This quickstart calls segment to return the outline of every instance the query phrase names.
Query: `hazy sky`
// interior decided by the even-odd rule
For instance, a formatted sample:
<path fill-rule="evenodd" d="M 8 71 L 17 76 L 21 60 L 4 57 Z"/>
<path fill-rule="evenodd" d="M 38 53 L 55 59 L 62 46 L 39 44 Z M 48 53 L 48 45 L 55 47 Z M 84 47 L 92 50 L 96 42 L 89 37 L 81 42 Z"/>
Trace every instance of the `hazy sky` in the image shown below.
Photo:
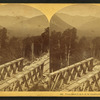
<path fill-rule="evenodd" d="M 72 5 L 64 8 L 57 12 L 60 13 L 64 13 L 72 15 L 76 15 L 87 16 L 91 16 L 100 17 L 100 6 L 89 4 L 75 4 L 77 5 Z"/>
<path fill-rule="evenodd" d="M 4 15 L 15 16 L 22 16 L 31 17 L 40 15 L 44 13 L 48 18 L 50 20 L 53 15 L 53 14 L 57 12 L 57 10 L 61 9 L 60 11 L 58 12 L 65 13 L 72 15 L 73 15 L 90 16 L 88 15 L 93 16 L 95 16 L 100 17 L 100 5 L 84 4 L 75 4 L 77 5 L 73 4 L 34 4 L 30 3 L 32 4 L 25 4 L 27 5 L 23 4 L 25 5 L 21 4 L 12 4 L 4 5 L 6 4 L 0 5 L 0 15 Z M 39 9 L 34 9 L 37 8 Z M 64 8 L 62 9 L 60 8 Z M 42 11 L 39 11 L 40 10 Z"/>
<path fill-rule="evenodd" d="M 32 17 L 44 14 L 42 12 L 32 7 L 25 5 L 18 4 L 20 5 L 16 4 L 9 4 L 7 5 L 0 5 L 0 15 L 5 16 L 5 15 L 14 16 L 19 16 Z"/>

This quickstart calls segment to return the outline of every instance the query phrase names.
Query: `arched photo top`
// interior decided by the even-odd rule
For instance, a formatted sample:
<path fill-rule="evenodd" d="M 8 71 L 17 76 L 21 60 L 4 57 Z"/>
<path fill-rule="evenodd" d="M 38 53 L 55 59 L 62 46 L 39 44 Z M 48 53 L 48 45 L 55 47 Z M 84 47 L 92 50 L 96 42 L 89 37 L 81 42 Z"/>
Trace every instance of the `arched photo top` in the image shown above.
<path fill-rule="evenodd" d="M 65 31 L 64 30 L 69 28 L 69 29 L 74 27 L 75 28 L 76 28 L 78 32 L 76 33 L 79 35 L 83 35 L 84 31 L 83 33 L 83 30 L 86 31 L 85 34 L 90 36 L 95 34 L 95 36 L 98 36 L 99 35 L 99 31 L 100 27 L 99 29 L 100 19 L 100 5 L 92 4 L 73 4 L 75 5 L 70 5 L 66 7 L 65 7 L 54 14 L 51 19 L 50 23 L 50 27 L 51 31 L 54 30 L 63 32 L 61 31 Z"/>
<path fill-rule="evenodd" d="M 2 53 L 0 53 L 0 64 L 5 64 L 3 63 L 9 62 L 15 59 L 22 57 L 24 57 L 26 61 L 30 62 L 31 61 L 42 55 L 46 52 L 46 53 L 48 52 L 49 38 L 49 24 L 48 20 L 44 14 L 39 10 L 35 8 L 30 6 L 31 5 L 17 4 L 1 4 L 0 7 L 0 49 Z"/>
<path fill-rule="evenodd" d="M 42 12 L 37 9 L 27 5 L 19 4 L 2 4 L 4 5 L 0 5 L 0 24 L 1 28 L 3 27 L 7 28 L 9 34 L 7 35 L 12 36 L 16 36 L 20 37 L 39 35 L 43 32 L 44 32 L 45 28 L 47 28 L 49 25 L 48 19 L 46 17 Z"/>

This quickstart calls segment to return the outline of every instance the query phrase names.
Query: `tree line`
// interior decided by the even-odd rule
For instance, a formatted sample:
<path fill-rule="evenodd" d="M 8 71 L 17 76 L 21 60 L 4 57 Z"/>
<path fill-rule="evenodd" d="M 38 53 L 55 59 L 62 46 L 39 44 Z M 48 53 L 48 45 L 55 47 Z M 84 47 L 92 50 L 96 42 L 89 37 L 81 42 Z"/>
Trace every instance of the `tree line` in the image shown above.
<path fill-rule="evenodd" d="M 8 32 L 6 28 L 4 28 L 0 29 L 0 64 L 2 64 L 10 61 L 21 57 L 25 57 L 27 59 L 31 60 L 31 52 L 32 54 L 31 46 L 33 42 L 34 46 L 34 50 L 33 52 L 35 57 L 38 57 L 45 52 L 47 52 L 49 48 L 49 27 L 47 27 L 41 35 L 37 36 L 32 36 L 24 38 L 22 37 L 10 37 L 8 36 Z"/>
<path fill-rule="evenodd" d="M 34 36 L 25 38 L 23 41 L 23 50 L 24 48 L 23 52 L 24 50 L 24 55 L 25 57 L 30 59 L 32 55 L 31 56 L 32 52 L 32 42 L 34 46 L 33 50 L 34 48 L 34 56 L 37 57 L 38 57 L 45 52 L 48 52 L 49 46 L 49 28 L 50 27 L 46 28 L 44 32 L 39 36 Z"/>
<path fill-rule="evenodd" d="M 10 61 L 21 57 L 25 57 L 27 59 L 31 60 L 32 52 L 32 42 L 34 45 L 34 56 L 37 57 L 41 56 L 43 53 L 48 52 L 49 48 L 50 50 L 50 70 L 51 72 L 75 63 L 88 58 L 92 56 L 98 59 L 100 59 L 100 37 L 95 37 L 93 38 L 84 36 L 80 38 L 79 38 L 77 34 L 77 30 L 76 28 L 68 29 L 64 30 L 66 31 L 60 32 L 52 31 L 49 37 L 49 28 L 48 26 L 40 36 L 32 36 L 24 38 L 14 37 L 10 37 L 8 36 L 8 32 L 6 28 L 4 28 L 0 29 L 0 64 L 2 64 Z"/>
<path fill-rule="evenodd" d="M 94 37 L 94 38 L 86 36 L 85 35 L 80 38 L 79 38 L 77 34 L 77 29 L 75 28 L 71 28 L 73 29 L 66 29 L 65 31 L 61 32 L 56 32 L 55 30 L 51 32 L 50 39 L 50 72 L 52 72 L 62 68 L 70 65 L 75 63 L 86 59 L 90 57 L 92 57 L 92 56 L 97 58 L 97 56 L 99 60 L 100 56 L 99 54 L 100 50 L 100 37 Z"/>

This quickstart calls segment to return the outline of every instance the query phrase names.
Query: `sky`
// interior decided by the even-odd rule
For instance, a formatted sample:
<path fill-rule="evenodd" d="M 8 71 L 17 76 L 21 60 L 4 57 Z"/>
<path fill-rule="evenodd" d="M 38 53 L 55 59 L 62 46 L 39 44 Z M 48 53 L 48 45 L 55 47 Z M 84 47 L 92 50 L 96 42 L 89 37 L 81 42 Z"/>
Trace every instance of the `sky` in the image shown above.
<path fill-rule="evenodd" d="M 34 8 L 27 5 L 15 4 L 9 4 L 7 5 L 0 5 L 0 15 L 3 16 L 7 16 L 5 15 L 12 16 L 22 16 L 31 18 L 32 17 L 42 15 L 44 14 L 40 11 Z"/>
<path fill-rule="evenodd" d="M 72 5 L 64 8 L 57 12 L 59 13 L 63 13 L 68 14 L 73 16 L 77 15 L 82 16 L 91 16 L 100 17 L 100 5 L 84 4 L 75 4 L 77 5 Z"/>
<path fill-rule="evenodd" d="M 10 15 L 15 16 L 13 15 L 20 16 L 18 15 L 23 16 L 23 15 L 27 17 L 32 17 L 37 16 L 43 14 L 46 16 L 49 21 L 50 21 L 51 17 L 57 12 L 66 13 L 72 15 L 70 14 L 75 15 L 75 14 L 85 16 L 91 15 L 100 16 L 100 11 L 99 13 L 100 9 L 98 8 L 100 8 L 100 4 L 92 4 L 93 5 L 97 5 L 93 7 L 88 6 L 87 8 L 86 5 L 80 4 L 63 3 L 58 3 L 60 4 L 54 3 L 49 3 L 51 4 L 46 3 L 42 4 L 44 3 L 24 3 L 16 4 L 16 5 L 18 5 L 17 7 L 15 5 L 15 4 L 12 4 L 14 3 L 10 4 L 0 3 L 0 13 L 3 15 Z M 25 5 L 25 6 L 21 8 L 21 6 L 19 7 L 19 5 L 23 5 Z M 16 9 L 17 8 L 17 9 L 16 13 L 15 10 Z M 79 5 L 81 7 L 78 7 Z M 88 9 L 92 8 L 91 9 L 91 10 Z M 91 5 L 91 4 L 87 4 L 90 5 Z M 78 6 L 76 6 L 77 4 Z M 6 7 L 7 6 L 9 7 Z M 73 6 L 75 7 L 72 7 Z"/>
<path fill-rule="evenodd" d="M 40 3 L 42 4 L 34 3 L 27 3 L 13 4 L 14 3 L 10 4 L 0 3 L 0 15 L 8 15 L 12 16 L 10 15 L 15 16 L 23 16 L 30 17 L 37 16 L 43 14 L 46 16 L 49 21 L 50 21 L 51 17 L 59 10 L 67 6 L 71 5 L 73 4 L 51 4 L 53 3 L 49 4 L 45 4 L 47 3 L 44 4 Z"/>

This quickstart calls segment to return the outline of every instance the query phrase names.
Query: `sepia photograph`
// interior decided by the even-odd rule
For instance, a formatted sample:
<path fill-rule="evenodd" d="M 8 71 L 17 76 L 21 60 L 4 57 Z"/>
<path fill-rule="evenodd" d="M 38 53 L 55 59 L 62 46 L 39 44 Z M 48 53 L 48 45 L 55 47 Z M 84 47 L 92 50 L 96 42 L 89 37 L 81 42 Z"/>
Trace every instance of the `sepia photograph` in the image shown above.
<path fill-rule="evenodd" d="M 73 93 L 86 91 L 84 92 L 96 92 L 100 91 L 100 33 L 100 5 L 92 4 L 45 4 L 39 4 L 33 6 L 32 4 L 16 4 L 1 4 L 0 7 L 0 92 L 9 92 L 14 91 L 11 93 L 20 92 L 18 91 L 25 92 L 31 91 L 30 93 L 33 93 L 33 96 L 37 91 L 37 95 L 46 95 L 46 93 L 52 93 L 49 95 L 54 95 L 57 91 L 60 95 L 64 95 L 60 93 L 68 93 L 72 92 Z M 27 95 L 30 95 L 29 92 Z"/>
<path fill-rule="evenodd" d="M 100 6 L 89 4 L 76 4 L 74 5 L 68 6 L 60 10 L 53 15 L 50 22 L 50 75 L 51 79 L 50 88 L 51 91 L 100 91 L 100 45 Z"/>
<path fill-rule="evenodd" d="M 49 70 L 49 24 L 48 20 L 44 14 L 40 11 L 32 7 L 26 5 L 18 4 L 3 4 L 5 5 L 0 5 L 0 91 L 34 91 L 38 90 L 38 83 L 40 83 L 43 77 Z"/>

